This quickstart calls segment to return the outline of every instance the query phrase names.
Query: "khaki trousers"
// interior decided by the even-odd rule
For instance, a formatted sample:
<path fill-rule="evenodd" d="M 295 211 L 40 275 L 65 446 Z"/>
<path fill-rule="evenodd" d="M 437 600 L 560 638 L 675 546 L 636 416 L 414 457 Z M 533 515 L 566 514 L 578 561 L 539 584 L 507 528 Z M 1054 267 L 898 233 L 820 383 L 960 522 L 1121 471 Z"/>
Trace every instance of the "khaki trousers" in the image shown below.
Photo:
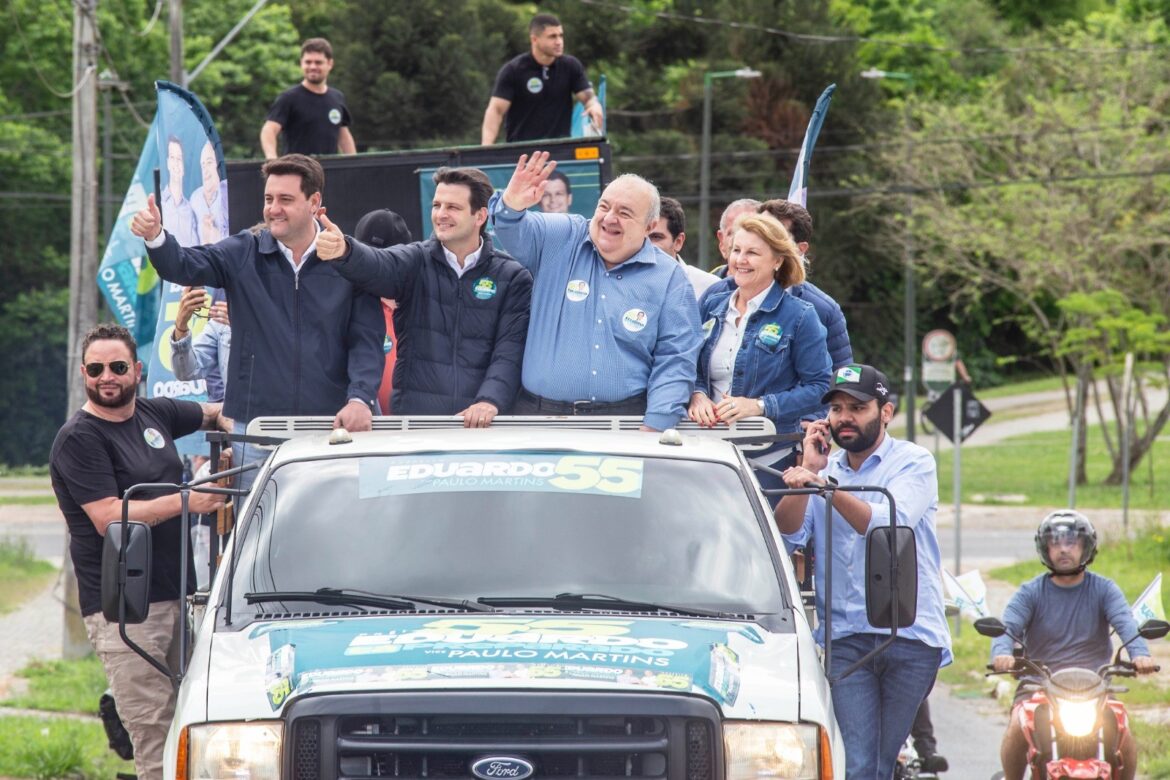
<path fill-rule="evenodd" d="M 116 622 L 110 623 L 99 612 L 84 617 L 88 637 L 103 665 L 118 713 L 130 736 L 133 745 L 135 766 L 139 780 L 162 780 L 164 745 L 174 713 L 176 699 L 171 680 L 154 668 L 123 642 Z M 173 671 L 179 669 L 179 621 L 181 613 L 180 601 L 151 602 L 148 617 L 142 624 L 126 626 L 127 635 L 136 644 Z"/>

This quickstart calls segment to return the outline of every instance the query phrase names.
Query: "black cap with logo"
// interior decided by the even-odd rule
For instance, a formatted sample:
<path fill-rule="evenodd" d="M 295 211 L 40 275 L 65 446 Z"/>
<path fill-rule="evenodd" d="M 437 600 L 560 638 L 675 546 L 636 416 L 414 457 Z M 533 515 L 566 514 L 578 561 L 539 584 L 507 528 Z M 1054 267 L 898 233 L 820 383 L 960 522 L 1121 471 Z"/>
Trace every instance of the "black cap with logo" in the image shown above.
<path fill-rule="evenodd" d="M 891 383 L 885 374 L 872 366 L 861 364 L 852 364 L 838 369 L 834 372 L 831 387 L 822 397 L 821 402 L 827 404 L 835 393 L 843 392 L 858 400 L 865 401 L 878 400 L 880 407 L 891 400 Z"/>

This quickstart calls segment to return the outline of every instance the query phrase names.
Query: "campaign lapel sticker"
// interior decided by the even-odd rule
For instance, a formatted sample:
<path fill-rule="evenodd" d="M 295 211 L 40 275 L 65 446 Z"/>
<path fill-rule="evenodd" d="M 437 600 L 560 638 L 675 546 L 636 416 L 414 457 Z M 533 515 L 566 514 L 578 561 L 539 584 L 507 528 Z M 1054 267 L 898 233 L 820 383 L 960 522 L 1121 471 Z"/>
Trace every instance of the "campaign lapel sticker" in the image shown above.
<path fill-rule="evenodd" d="M 575 279 L 569 281 L 566 287 L 566 298 L 573 302 L 579 302 L 585 300 L 591 291 L 587 281 L 579 279 Z"/>
<path fill-rule="evenodd" d="M 758 338 L 761 344 L 770 347 L 776 346 L 780 341 L 782 330 L 781 326 L 777 323 L 768 323 L 762 327 L 759 333 Z"/>
<path fill-rule="evenodd" d="M 541 92 L 543 88 L 542 80 L 536 77 L 532 77 L 527 82 L 527 88 L 530 93 L 537 94 Z"/>
<path fill-rule="evenodd" d="M 860 366 L 856 365 L 842 367 L 838 371 L 835 380 L 835 384 L 850 383 L 856 383 L 860 382 L 861 374 Z"/>
<path fill-rule="evenodd" d="M 703 323 L 702 328 L 704 335 L 704 340 L 708 339 L 713 331 L 716 321 L 713 317 Z"/>
<path fill-rule="evenodd" d="M 329 121 L 334 125 L 339 125 L 342 119 L 342 116 L 340 110 L 336 108 L 334 108 L 329 111 L 328 116 Z"/>
<path fill-rule="evenodd" d="M 648 319 L 647 313 L 643 310 L 634 308 L 626 311 L 622 317 L 622 323 L 624 328 L 631 332 L 638 332 L 642 330 L 646 327 Z"/>
<path fill-rule="evenodd" d="M 155 449 L 161 449 L 165 447 L 165 440 L 161 433 L 153 427 L 149 427 L 144 430 L 143 434 L 145 442 L 151 447 Z"/>
<path fill-rule="evenodd" d="M 473 293 L 476 298 L 480 300 L 488 300 L 495 296 L 497 292 L 497 287 L 492 279 L 485 277 L 478 280 L 473 287 Z"/>
<path fill-rule="evenodd" d="M 384 354 L 388 354 L 393 350 L 394 342 L 388 337 L 390 336 L 385 336 L 383 346 Z"/>

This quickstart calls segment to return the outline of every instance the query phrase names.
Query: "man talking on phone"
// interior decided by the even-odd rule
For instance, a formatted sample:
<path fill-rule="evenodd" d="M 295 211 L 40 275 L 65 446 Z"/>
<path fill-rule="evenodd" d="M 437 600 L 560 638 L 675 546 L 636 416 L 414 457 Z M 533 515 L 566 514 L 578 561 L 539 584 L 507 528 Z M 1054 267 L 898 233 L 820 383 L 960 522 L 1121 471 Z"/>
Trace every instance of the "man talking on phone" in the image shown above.
<path fill-rule="evenodd" d="M 828 418 L 810 423 L 803 442 L 803 465 L 790 468 L 783 475 L 787 488 L 861 485 L 884 487 L 894 496 L 897 524 L 913 528 L 918 552 L 917 621 L 900 631 L 893 644 L 846 678 L 837 679 L 831 690 L 846 752 L 846 780 L 891 778 L 899 750 L 910 732 L 916 712 L 934 684 L 938 668 L 953 661 L 943 603 L 939 548 L 934 521 L 938 500 L 936 465 L 932 453 L 913 443 L 895 439 L 886 430 L 895 410 L 887 376 L 872 366 L 853 364 L 838 368 L 821 402 L 829 406 Z M 889 629 L 876 628 L 867 622 L 865 603 L 865 538 L 869 529 L 890 523 L 890 505 L 881 492 L 835 492 L 830 530 L 826 525 L 824 496 L 785 495 L 774 509 L 777 526 L 790 545 L 813 545 L 818 641 L 823 643 L 825 609 L 832 609 L 832 655 L 830 673 L 833 678 L 889 638 Z M 826 558 L 824 541 L 832 533 L 834 588 L 830 605 L 824 599 Z M 832 441 L 841 449 L 830 454 Z"/>

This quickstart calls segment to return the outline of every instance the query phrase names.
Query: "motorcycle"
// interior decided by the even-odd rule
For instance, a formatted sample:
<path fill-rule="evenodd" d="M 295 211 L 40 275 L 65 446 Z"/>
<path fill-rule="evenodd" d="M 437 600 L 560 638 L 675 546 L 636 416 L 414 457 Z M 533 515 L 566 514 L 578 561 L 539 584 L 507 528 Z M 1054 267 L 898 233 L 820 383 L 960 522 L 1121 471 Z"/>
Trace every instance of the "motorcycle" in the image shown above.
<path fill-rule="evenodd" d="M 1018 656 L 1016 668 L 1008 672 L 992 672 L 988 674 L 1009 674 L 1016 678 L 1036 678 L 1038 682 L 1026 682 L 1021 689 L 1032 694 L 1022 705 L 1023 730 L 1028 744 L 1028 765 L 1032 779 L 1059 780 L 1089 778 L 1112 780 L 1118 777 L 1121 769 L 1120 741 L 1129 729 L 1127 712 L 1123 703 L 1111 698 L 1111 694 L 1127 692 L 1125 687 L 1112 684 L 1114 678 L 1136 676 L 1133 664 L 1122 660 L 1121 653 L 1128 642 L 1118 648 L 1112 662 L 1096 670 L 1072 667 L 1053 672 L 1043 663 L 1027 657 L 1026 646 Z M 981 618 L 974 623 L 977 633 L 992 638 L 1007 635 L 1022 647 L 1024 642 L 1009 632 L 1001 621 L 995 618 Z M 1149 640 L 1160 638 L 1170 632 L 1170 622 L 1149 619 L 1140 626 L 1137 635 Z"/>
<path fill-rule="evenodd" d="M 903 745 L 894 768 L 893 780 L 939 780 L 939 773 L 947 770 L 946 760 L 930 762 L 920 757 L 914 746 L 913 736 L 909 736 Z"/>

